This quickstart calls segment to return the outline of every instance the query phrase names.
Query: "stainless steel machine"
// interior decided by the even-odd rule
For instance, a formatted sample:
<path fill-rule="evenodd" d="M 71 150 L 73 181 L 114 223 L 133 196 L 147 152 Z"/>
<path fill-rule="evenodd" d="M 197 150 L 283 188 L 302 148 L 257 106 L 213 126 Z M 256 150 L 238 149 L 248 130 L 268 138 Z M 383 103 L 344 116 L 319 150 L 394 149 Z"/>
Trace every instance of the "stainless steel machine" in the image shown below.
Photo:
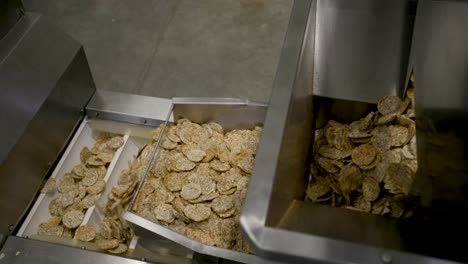
<path fill-rule="evenodd" d="M 468 234 L 468 180 L 465 121 L 467 114 L 465 95 L 467 88 L 468 37 L 464 34 L 468 19 L 468 3 L 462 1 L 406 0 L 295 0 L 269 104 L 225 98 L 180 98 L 166 99 L 96 90 L 82 47 L 41 15 L 22 12 L 20 1 L 8 1 L 0 3 L 0 101 L 2 129 L 0 179 L 0 263 L 82 263 L 86 262 L 125 263 L 201 263 L 209 262 L 234 263 L 434 263 L 468 262 L 462 238 Z M 160 124 L 164 126 L 185 116 L 196 122 L 216 121 L 228 129 L 262 125 L 264 129 L 240 220 L 244 237 L 254 250 L 255 255 L 205 245 L 136 215 L 129 209 L 123 216 L 134 228 L 136 237 L 130 245 L 131 251 L 121 256 L 104 253 L 92 245 L 68 239 L 37 236 L 37 225 L 48 217 L 47 205 L 52 197 L 39 191 L 46 180 L 70 170 L 82 147 L 93 143 L 97 132 L 112 132 L 124 135 L 124 145 L 115 155 L 106 174 L 107 187 L 100 199 L 106 199 L 111 185 L 115 185 L 120 172 L 140 147 L 151 140 L 150 130 Z M 361 117 L 379 97 L 386 95 L 403 95 L 410 73 L 414 72 L 418 147 L 418 174 L 412 188 L 420 196 L 420 208 L 415 219 L 399 220 L 337 208 L 303 202 L 310 161 L 313 129 L 328 118 L 351 121 Z M 101 216 L 96 208 L 87 211 L 84 222 L 98 223 Z M 158 158 L 158 144 L 153 151 L 153 160 Z"/>

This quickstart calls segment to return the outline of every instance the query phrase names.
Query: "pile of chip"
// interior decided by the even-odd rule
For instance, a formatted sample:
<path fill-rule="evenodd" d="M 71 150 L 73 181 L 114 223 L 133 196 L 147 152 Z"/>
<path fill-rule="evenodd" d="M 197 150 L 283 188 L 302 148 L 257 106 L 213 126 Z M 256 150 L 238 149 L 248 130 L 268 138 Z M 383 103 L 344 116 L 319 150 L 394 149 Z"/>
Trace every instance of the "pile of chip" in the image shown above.
<path fill-rule="evenodd" d="M 242 206 L 246 193 L 262 129 L 258 127 L 251 130 L 245 129 L 233 130 L 225 133 L 221 125 L 214 122 L 200 125 L 185 119 L 181 119 L 174 125 L 167 126 L 161 140 L 159 153 L 142 187 L 133 209 L 137 214 L 150 220 L 205 244 L 245 252 L 251 252 L 247 245 L 242 239 L 239 228 L 239 218 Z M 158 139 L 161 132 L 161 126 L 153 132 L 153 138 Z"/>
<path fill-rule="evenodd" d="M 107 202 L 102 211 L 104 216 L 99 225 L 96 243 L 99 248 L 114 254 L 121 254 L 126 252 L 130 243 L 134 236 L 134 232 L 130 224 L 121 217 L 128 207 L 128 205 L 135 194 L 138 185 L 150 158 L 151 153 L 156 144 L 154 143 L 142 146 L 138 152 L 129 163 L 129 167 L 123 170 L 120 175 L 116 186 L 113 186 L 108 196 Z"/>
<path fill-rule="evenodd" d="M 413 212 L 404 206 L 410 191 L 417 170 L 416 147 L 416 132 L 413 89 L 409 88 L 403 100 L 396 96 L 386 96 L 380 99 L 377 104 L 377 111 L 368 113 L 364 118 L 349 124 L 342 124 L 332 120 L 323 128 L 316 130 L 313 149 L 314 155 L 309 182 L 306 192 L 306 199 L 314 202 L 366 212 L 394 217 L 409 217 Z"/>
<path fill-rule="evenodd" d="M 55 197 L 49 204 L 48 208 L 51 217 L 47 222 L 39 224 L 37 233 L 40 235 L 51 235 L 77 239 L 82 241 L 89 242 L 96 239 L 96 230 L 94 226 L 88 225 L 82 225 L 87 208 L 94 206 L 99 197 L 104 190 L 106 185 L 104 179 L 106 175 L 108 165 L 112 160 L 116 150 L 122 146 L 124 142 L 122 137 L 104 133 L 97 137 L 95 145 L 91 149 L 84 147 L 80 153 L 80 159 L 81 163 L 75 166 L 71 171 L 60 177 L 57 181 L 53 178 L 49 179 L 42 190 L 45 193 L 49 193 Z"/>

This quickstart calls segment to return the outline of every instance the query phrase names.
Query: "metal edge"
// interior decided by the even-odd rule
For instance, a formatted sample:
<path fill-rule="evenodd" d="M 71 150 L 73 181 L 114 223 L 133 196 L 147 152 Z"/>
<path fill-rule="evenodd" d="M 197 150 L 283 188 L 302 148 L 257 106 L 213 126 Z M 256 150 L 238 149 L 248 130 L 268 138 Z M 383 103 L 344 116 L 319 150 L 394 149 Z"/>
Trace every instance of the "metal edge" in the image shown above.
<path fill-rule="evenodd" d="M 413 25 L 411 34 L 409 51 L 408 58 L 404 80 L 403 87 L 403 94 L 406 94 L 406 90 L 410 81 L 411 75 L 413 73 L 415 56 L 414 54 L 415 46 L 415 37 L 416 19 L 416 15 L 418 8 L 419 4 L 417 0 L 409 0 L 410 4 L 414 9 L 415 14 L 414 15 Z"/>
<path fill-rule="evenodd" d="M 267 184 L 272 182 L 275 175 L 276 166 L 263 166 L 262 164 L 269 163 L 273 160 L 278 160 L 279 156 L 280 146 L 285 128 L 287 115 L 289 111 L 289 105 L 283 105 L 284 96 L 292 97 L 293 89 L 297 74 L 296 70 L 300 60 L 304 44 L 306 40 L 305 35 L 309 18 L 310 11 L 316 4 L 316 0 L 295 0 L 291 14 L 287 32 L 285 38 L 277 72 L 265 122 L 264 133 L 261 137 L 269 140 L 262 140 L 259 146 L 255 163 L 244 207 L 240 219 L 241 229 L 245 237 L 256 253 L 268 257 L 272 250 L 263 246 L 263 227 L 266 222 L 266 216 L 269 204 L 268 201 L 271 194 L 271 187 Z M 276 142 L 277 146 L 270 146 L 268 142 Z M 277 111 L 275 106 L 281 108 L 281 111 Z"/>
<path fill-rule="evenodd" d="M 97 90 L 95 94 L 86 107 L 86 114 L 91 117 L 99 117 L 99 118 L 135 124 L 153 127 L 158 126 L 161 122 L 166 120 L 166 111 L 172 106 L 172 101 L 169 99 L 131 94 L 117 92 L 105 90 Z"/>
<path fill-rule="evenodd" d="M 173 105 L 171 105 L 171 106 L 168 112 L 167 111 L 167 116 L 162 128 L 162 129 L 156 142 L 156 144 L 152 152 L 149 160 L 147 165 L 146 165 L 144 173 L 141 178 L 138 186 L 133 197 L 128 206 L 127 211 L 131 211 L 142 187 L 147 175 L 151 168 L 155 157 L 159 154 L 159 147 L 166 128 L 173 111 Z"/>
<path fill-rule="evenodd" d="M 245 100 L 236 98 L 231 98 L 211 97 L 176 97 L 172 98 L 172 100 L 173 105 L 184 104 L 198 104 L 211 105 L 209 104 L 218 105 L 242 105 L 261 106 L 265 106 L 265 108 L 268 104 L 267 103 L 255 102 L 249 100 Z"/>
<path fill-rule="evenodd" d="M 283 248 L 287 248 L 291 251 L 281 253 L 291 255 L 283 259 L 297 262 L 328 263 L 420 263 L 443 264 L 459 263 L 451 261 L 410 253 L 393 250 L 389 250 L 348 242 L 317 236 L 306 235 L 296 232 L 292 232 L 285 230 L 276 229 L 267 227 L 262 234 L 262 242 L 266 250 L 277 250 L 278 243 L 285 244 Z M 295 247 L 285 246 L 293 241 Z M 287 237 L 289 239 L 280 239 Z"/>
<path fill-rule="evenodd" d="M 257 256 L 243 253 L 232 250 L 206 245 L 190 238 L 177 232 L 171 230 L 165 227 L 158 224 L 152 222 L 131 212 L 127 212 L 122 216 L 125 220 L 145 229 L 155 234 L 155 237 L 161 236 L 177 243 L 196 252 L 226 259 L 248 263 L 257 263 L 263 260 Z"/>
<path fill-rule="evenodd" d="M 51 243 L 42 241 L 11 236 L 8 239 L 0 252 L 0 263 L 17 263 L 21 264 L 28 263 L 40 264 L 65 263 L 73 264 L 86 263 L 102 263 L 125 264 L 142 264 L 147 262 L 104 253 Z"/>
<path fill-rule="evenodd" d="M 11 53 L 11 49 L 24 37 L 25 32 L 29 31 L 32 27 L 41 17 L 41 15 L 36 13 L 28 13 L 27 15 L 23 16 L 19 19 L 11 30 L 2 38 L 0 38 L 0 64 L 4 62 Z"/>

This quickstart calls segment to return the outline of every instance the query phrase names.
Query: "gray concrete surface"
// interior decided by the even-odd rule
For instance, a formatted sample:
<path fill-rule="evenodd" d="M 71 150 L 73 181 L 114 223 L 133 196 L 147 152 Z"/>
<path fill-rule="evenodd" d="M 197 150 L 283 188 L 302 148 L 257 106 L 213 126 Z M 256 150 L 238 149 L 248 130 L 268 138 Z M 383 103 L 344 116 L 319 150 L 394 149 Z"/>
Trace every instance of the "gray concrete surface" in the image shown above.
<path fill-rule="evenodd" d="M 84 45 L 98 89 L 102 89 L 164 97 L 183 96 L 209 96 L 232 97 L 261 101 L 268 101 L 293 1 L 279 0 L 137 0 L 133 1 L 117 0 L 23 0 L 26 10 L 41 13 L 51 18 L 64 30 Z"/>

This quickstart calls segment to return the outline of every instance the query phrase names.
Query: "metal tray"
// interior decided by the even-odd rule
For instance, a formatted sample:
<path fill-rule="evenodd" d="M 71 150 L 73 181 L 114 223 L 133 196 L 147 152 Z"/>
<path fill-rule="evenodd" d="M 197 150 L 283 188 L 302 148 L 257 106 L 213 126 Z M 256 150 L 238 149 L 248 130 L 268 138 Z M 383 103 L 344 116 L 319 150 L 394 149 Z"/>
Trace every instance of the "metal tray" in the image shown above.
<path fill-rule="evenodd" d="M 166 123 L 174 122 L 183 117 L 197 123 L 204 123 L 212 121 L 220 123 L 227 131 L 234 129 L 249 128 L 253 128 L 258 125 L 263 125 L 267 106 L 264 104 L 229 98 L 173 98 L 172 110 L 168 115 Z M 165 227 L 152 222 L 131 212 L 133 200 L 123 218 L 134 224 L 136 235 L 141 238 L 148 237 L 161 240 L 168 239 L 199 253 L 245 263 L 257 263 L 263 260 L 257 256 L 217 247 L 206 245 L 171 230 Z M 158 159 L 157 154 L 159 146 L 157 145 L 153 151 L 153 158 Z M 139 188 L 134 197 L 134 201 L 139 193 Z M 140 186 L 145 181 L 143 177 Z M 150 160 L 149 164 L 153 164 Z"/>
<path fill-rule="evenodd" d="M 80 151 L 85 146 L 90 147 L 94 145 L 97 134 L 101 132 L 107 132 L 121 134 L 124 140 L 124 145 L 118 149 L 109 165 L 104 181 L 106 181 L 106 188 L 96 203 L 98 206 L 105 206 L 109 192 L 116 184 L 122 170 L 126 168 L 133 157 L 138 151 L 139 147 L 150 141 L 150 128 L 112 121 L 85 118 L 77 130 L 69 145 L 65 151 L 50 177 L 57 181 L 73 168 L 76 165 L 80 163 Z M 39 240 L 43 239 L 47 240 L 49 238 L 36 235 L 39 224 L 47 221 L 51 216 L 48 210 L 48 206 L 51 200 L 58 196 L 58 190 L 48 193 L 40 193 L 16 235 L 22 237 L 34 238 Z M 86 210 L 85 217 L 81 225 L 93 224 L 98 228 L 100 222 L 103 217 L 95 205 Z M 81 246 L 79 241 L 76 241 L 77 246 Z"/>
<path fill-rule="evenodd" d="M 80 151 L 85 146 L 90 147 L 94 145 L 97 134 L 101 132 L 108 132 L 123 135 L 124 145 L 117 150 L 112 161 L 109 165 L 105 178 L 106 188 L 101 194 L 95 205 L 86 210 L 85 216 L 81 225 L 92 224 L 99 230 L 99 225 L 104 216 L 97 207 L 104 207 L 107 202 L 108 195 L 114 186 L 116 186 L 122 170 L 126 169 L 142 145 L 151 142 L 151 133 L 152 127 L 138 125 L 115 121 L 92 118 L 87 117 L 83 120 L 50 177 L 59 179 L 76 165 L 80 163 Z M 59 237 L 37 235 L 37 229 L 39 224 L 47 221 L 50 217 L 48 206 L 51 200 L 55 198 L 58 194 L 57 190 L 50 193 L 40 193 L 21 226 L 16 234 L 16 238 L 26 238 L 30 240 L 40 240 L 46 242 L 65 245 L 83 250 L 102 251 L 93 242 L 87 243 L 72 239 Z M 157 240 L 134 237 L 129 246 L 129 251 L 121 256 L 128 258 L 144 259 L 160 263 L 191 263 L 193 252 L 167 240 Z M 165 122 L 159 119 L 159 123 Z M 151 121 L 156 124 L 157 120 Z"/>

